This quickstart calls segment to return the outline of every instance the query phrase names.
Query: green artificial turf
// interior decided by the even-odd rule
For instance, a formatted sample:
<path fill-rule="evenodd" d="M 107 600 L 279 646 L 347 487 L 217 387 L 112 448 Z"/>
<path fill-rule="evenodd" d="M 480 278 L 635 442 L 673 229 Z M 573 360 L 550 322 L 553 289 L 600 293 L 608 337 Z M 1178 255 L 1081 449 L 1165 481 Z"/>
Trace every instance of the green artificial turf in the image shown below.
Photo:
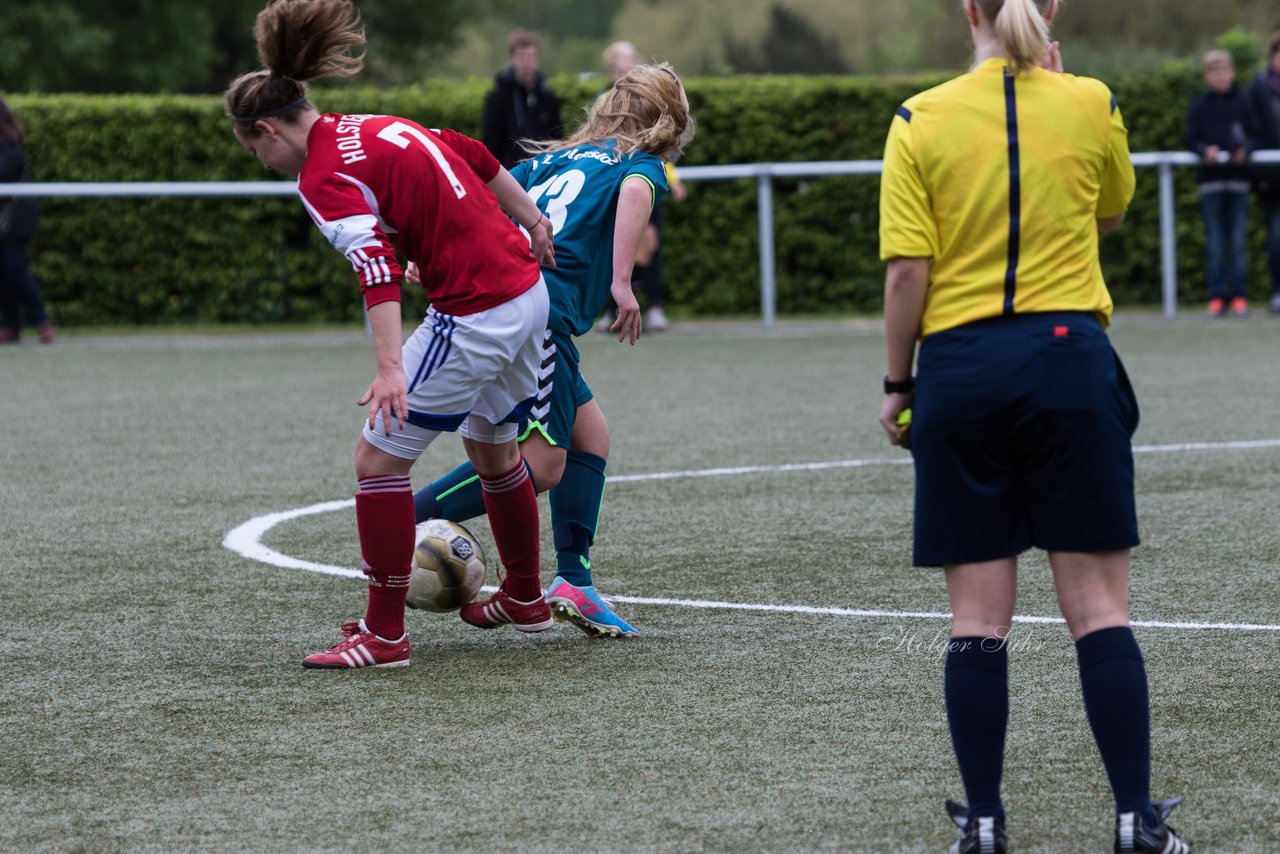
<path fill-rule="evenodd" d="M 820 609 L 944 613 L 947 599 L 937 572 L 910 568 L 912 468 L 877 427 L 884 345 L 874 321 L 784 323 L 768 334 L 756 324 L 685 324 L 630 349 L 594 333 L 581 341 L 584 369 L 614 434 L 602 531 L 592 554 L 598 582 L 644 635 L 633 642 L 590 641 L 567 625 L 536 636 L 472 630 L 451 615 L 408 614 L 415 645 L 410 669 L 358 673 L 303 672 L 299 658 L 336 640 L 338 624 L 361 613 L 362 582 L 253 561 L 221 545 L 228 532 L 255 517 L 352 497 L 351 455 L 363 412 L 355 404 L 373 375 L 370 344 L 357 332 L 79 337 L 0 349 L 1 590 L 7 634 L 0 674 L 0 851 L 308 850 L 525 851 L 943 851 L 954 836 L 941 802 L 962 797 L 941 702 L 941 618 L 826 613 Z M 1225 448 L 1213 443 L 1280 439 L 1280 324 L 1262 316 L 1239 322 L 1133 316 L 1119 316 L 1112 334 L 1144 406 L 1137 469 L 1144 544 L 1133 557 L 1133 618 L 1139 621 L 1280 624 L 1280 446 Z M 1202 851 L 1280 851 L 1279 631 L 1138 627 L 1152 683 L 1153 795 L 1187 797 L 1174 822 Z M 1109 851 L 1111 798 L 1084 719 L 1070 637 L 1056 622 L 1015 625 L 1005 797 L 1015 851 Z M 320 565 L 358 566 L 354 512 L 347 507 L 278 524 L 262 537 L 277 552 Z M 1028 554 L 1020 582 L 1019 615 L 1057 614 L 1044 556 Z M 414 469 L 417 487 L 461 461 L 458 439 L 444 436 Z M 488 548 L 493 540 L 483 520 L 472 526 Z M 549 534 L 544 535 L 544 583 L 551 568 Z"/>

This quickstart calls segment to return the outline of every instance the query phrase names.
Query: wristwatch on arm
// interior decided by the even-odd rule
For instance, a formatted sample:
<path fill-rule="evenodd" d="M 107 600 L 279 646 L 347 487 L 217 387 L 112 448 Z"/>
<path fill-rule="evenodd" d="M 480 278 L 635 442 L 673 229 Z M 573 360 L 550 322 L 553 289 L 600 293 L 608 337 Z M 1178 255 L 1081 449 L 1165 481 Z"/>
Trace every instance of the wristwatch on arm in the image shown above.
<path fill-rule="evenodd" d="M 915 387 L 915 380 L 912 376 L 902 380 L 892 380 L 887 373 L 884 378 L 884 394 L 909 394 L 913 392 Z"/>

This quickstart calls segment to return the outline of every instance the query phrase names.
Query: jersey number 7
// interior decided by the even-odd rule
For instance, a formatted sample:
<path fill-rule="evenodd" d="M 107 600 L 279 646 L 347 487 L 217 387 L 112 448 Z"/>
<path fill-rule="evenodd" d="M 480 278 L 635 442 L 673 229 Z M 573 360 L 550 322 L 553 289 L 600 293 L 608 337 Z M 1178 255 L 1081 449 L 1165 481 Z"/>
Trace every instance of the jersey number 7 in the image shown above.
<path fill-rule="evenodd" d="M 378 138 L 391 142 L 402 149 L 408 149 L 411 144 L 410 136 L 417 141 L 433 158 L 447 177 L 458 199 L 462 199 L 467 195 L 466 191 L 435 141 L 418 129 L 403 122 L 396 121 L 388 125 L 377 133 Z"/>

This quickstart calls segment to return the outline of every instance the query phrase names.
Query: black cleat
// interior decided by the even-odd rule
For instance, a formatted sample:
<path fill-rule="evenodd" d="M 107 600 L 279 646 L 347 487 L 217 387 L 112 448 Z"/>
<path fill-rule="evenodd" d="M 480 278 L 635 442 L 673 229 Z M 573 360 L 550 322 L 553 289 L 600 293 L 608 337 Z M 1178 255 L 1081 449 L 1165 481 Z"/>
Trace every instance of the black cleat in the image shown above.
<path fill-rule="evenodd" d="M 979 816 L 970 821 L 966 807 L 947 799 L 946 806 L 950 818 L 962 831 L 960 838 L 949 849 L 950 854 L 1007 854 L 1007 836 L 1005 828 L 994 816 Z"/>
<path fill-rule="evenodd" d="M 1125 812 L 1117 815 L 1114 851 L 1118 854 L 1191 854 L 1191 846 L 1177 835 L 1173 828 L 1166 824 L 1166 820 L 1174 808 L 1182 801 L 1181 797 L 1153 803 L 1157 823 L 1153 826 L 1147 826 L 1142 816 L 1133 812 Z"/>

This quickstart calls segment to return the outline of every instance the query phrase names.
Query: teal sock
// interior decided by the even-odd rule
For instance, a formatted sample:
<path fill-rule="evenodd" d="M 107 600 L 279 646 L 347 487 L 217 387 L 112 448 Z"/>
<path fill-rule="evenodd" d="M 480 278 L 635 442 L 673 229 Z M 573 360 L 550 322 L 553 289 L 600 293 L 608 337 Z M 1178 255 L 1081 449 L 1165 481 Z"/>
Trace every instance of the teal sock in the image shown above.
<path fill-rule="evenodd" d="M 441 518 L 456 522 L 462 522 L 486 514 L 482 490 L 476 469 L 470 462 L 466 462 L 416 493 L 414 497 L 415 513 L 415 522 L 420 522 L 433 518 Z M 530 469 L 529 473 L 532 481 L 534 475 Z"/>
<path fill-rule="evenodd" d="M 485 514 L 483 494 L 476 469 L 467 461 L 414 495 L 415 521 L 420 522 L 433 518 L 441 518 L 457 522 L 462 522 Z"/>
<path fill-rule="evenodd" d="M 565 469 L 559 484 L 550 490 L 549 499 L 558 575 L 571 584 L 580 587 L 593 586 L 589 551 L 598 526 L 605 485 L 606 459 L 585 452 L 570 450 L 567 456 Z"/>

